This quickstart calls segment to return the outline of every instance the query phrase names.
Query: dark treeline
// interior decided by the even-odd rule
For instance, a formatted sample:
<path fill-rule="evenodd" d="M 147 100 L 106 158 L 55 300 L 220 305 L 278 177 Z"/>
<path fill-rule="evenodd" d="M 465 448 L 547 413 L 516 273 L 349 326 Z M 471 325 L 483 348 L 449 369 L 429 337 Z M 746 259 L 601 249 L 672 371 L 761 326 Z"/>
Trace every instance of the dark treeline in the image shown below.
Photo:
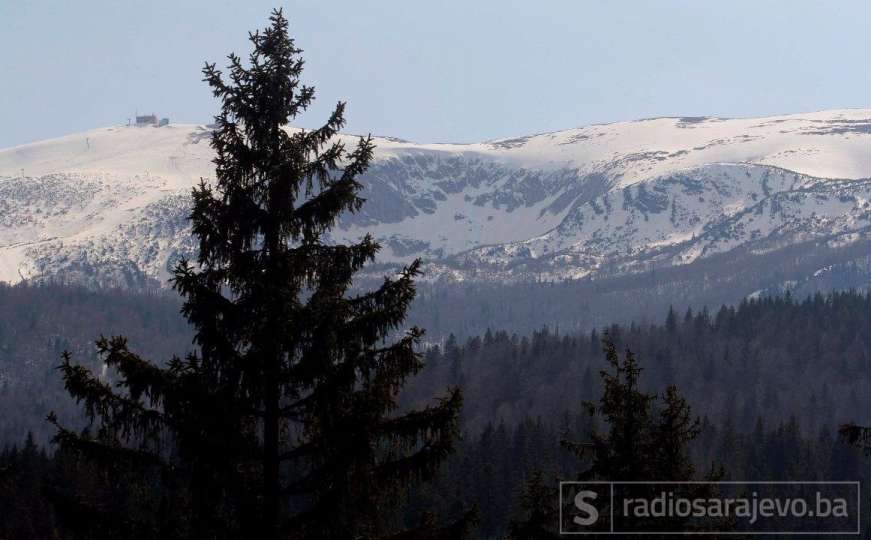
<path fill-rule="evenodd" d="M 425 353 L 426 367 L 405 389 L 405 402 L 412 402 L 438 388 L 457 382 L 464 390 L 463 437 L 432 483 L 410 490 L 403 510 L 412 523 L 424 510 L 448 517 L 476 505 L 480 511 L 479 538 L 504 538 L 512 521 L 523 517 L 522 499 L 529 478 L 539 471 L 549 487 L 559 478 L 573 478 L 581 467 L 576 457 L 559 443 L 565 439 L 582 440 L 597 424 L 581 410 L 581 401 L 597 399 L 601 393 L 599 371 L 604 367 L 601 338 L 607 332 L 619 345 L 638 351 L 643 370 L 639 386 L 657 393 L 675 383 L 702 418 L 700 433 L 689 448 L 698 471 L 719 463 L 729 479 L 750 479 L 871 480 L 868 458 L 837 440 L 836 427 L 844 421 L 865 422 L 862 386 L 867 380 L 871 298 L 862 294 L 840 293 L 797 300 L 790 297 L 753 300 L 713 313 L 669 313 L 662 325 L 615 325 L 589 334 L 573 335 L 545 329 L 523 337 L 495 331 L 459 343 L 453 339 Z M 179 303 L 171 296 L 112 291 L 89 291 L 67 285 L 0 287 L 3 388 L 4 410 L 17 412 L 1 416 L 5 444 L 0 462 L 3 514 L 1 538 L 38 538 L 57 533 L 60 519 L 50 501 L 51 486 L 97 481 L 101 476 L 87 466 L 56 453 L 54 447 L 28 437 L 28 430 L 48 432 L 44 418 L 50 404 L 71 419 L 79 414 L 64 392 L 55 368 L 64 347 L 76 351 L 99 369 L 91 325 L 136 336 L 137 347 L 159 356 L 190 347 L 190 331 L 177 314 Z"/>
<path fill-rule="evenodd" d="M 491 421 L 504 421 L 513 426 L 528 415 L 554 418 L 593 395 L 601 359 L 600 339 L 605 332 L 622 348 L 630 348 L 645 359 L 645 384 L 654 389 L 675 384 L 699 412 L 719 424 L 731 418 L 738 431 L 749 431 L 760 417 L 769 425 L 794 417 L 808 433 L 847 422 L 868 423 L 871 397 L 864 389 L 871 379 L 871 296 L 848 292 L 797 299 L 789 296 L 747 300 L 736 307 L 723 307 L 715 312 L 669 312 L 664 323 L 648 325 L 614 325 L 586 334 L 563 333 L 545 328 L 528 336 L 490 331 L 461 343 L 452 338 L 427 352 L 425 372 L 408 384 L 407 401 L 445 384 L 459 384 L 466 394 L 463 416 L 466 428 L 476 432 Z"/>
<path fill-rule="evenodd" d="M 731 416 L 738 430 L 749 431 L 760 417 L 771 425 L 794 416 L 807 432 L 848 422 L 867 423 L 871 397 L 861 389 L 871 380 L 871 299 L 865 294 L 839 293 L 797 300 L 789 296 L 746 301 L 736 307 L 724 307 L 715 312 L 673 312 L 664 323 L 653 325 L 616 325 L 587 334 L 567 333 L 545 328 L 525 337 L 499 330 L 462 341 L 448 339 L 427 352 L 425 370 L 407 384 L 404 402 L 413 403 L 447 384 L 457 383 L 465 390 L 464 427 L 476 433 L 491 420 L 513 426 L 528 415 L 553 418 L 593 395 L 601 359 L 600 337 L 606 330 L 620 347 L 629 347 L 645 359 L 646 383 L 655 388 L 675 383 L 701 413 L 720 423 Z M 55 370 L 65 349 L 72 351 L 82 364 L 99 371 L 101 367 L 94 344 L 94 327 L 107 335 L 126 334 L 139 353 L 152 358 L 168 360 L 172 354 L 191 349 L 192 331 L 178 313 L 179 301 L 172 295 L 88 290 L 75 286 L 52 285 L 0 287 L 0 408 L 17 412 L 0 416 L 0 443 L 17 443 L 30 430 L 38 443 L 47 442 L 51 429 L 43 420 L 51 408 L 63 419 L 74 420 L 79 415 Z"/>
<path fill-rule="evenodd" d="M 867 270 L 871 243 L 860 241 L 847 246 L 833 247 L 824 242 L 813 241 L 793 245 L 762 254 L 751 250 L 739 249 L 701 259 L 690 264 L 675 267 L 651 268 L 635 273 L 576 280 L 506 283 L 487 281 L 419 283 L 419 296 L 410 312 L 410 319 L 427 329 L 429 337 L 438 339 L 451 333 L 462 339 L 484 334 L 488 328 L 506 328 L 524 335 L 545 326 L 560 328 L 567 332 L 585 331 L 616 322 L 659 322 L 670 305 L 713 309 L 724 304 L 733 306 L 752 293 L 761 296 L 780 295 L 789 289 L 797 298 L 838 290 L 866 289 L 871 276 Z"/>
<path fill-rule="evenodd" d="M 588 434 L 589 417 L 568 415 L 555 424 L 539 418 L 526 418 L 513 427 L 505 423 L 487 424 L 479 435 L 466 438 L 442 470 L 438 478 L 425 490 L 416 493 L 412 505 L 428 506 L 438 512 L 445 512 L 471 504 L 478 504 L 482 517 L 478 538 L 489 539 L 504 538 L 510 522 L 522 518 L 522 495 L 528 481 L 536 472 L 542 471 L 547 486 L 554 486 L 558 479 L 572 479 L 578 468 L 576 457 L 561 448 L 559 443 L 567 431 L 573 436 Z M 804 433 L 794 420 L 767 426 L 759 419 L 749 433 L 740 434 L 733 423 L 714 424 L 703 418 L 699 435 L 689 447 L 697 470 L 704 471 L 713 463 L 723 468 L 725 480 L 778 480 L 861 481 L 863 486 L 862 499 L 868 496 L 867 482 L 871 479 L 871 460 L 860 451 L 847 445 L 839 439 L 835 429 L 823 429 L 814 433 Z M 871 516 L 866 508 L 862 517 L 863 522 Z M 864 537 L 871 537 L 868 531 L 863 531 Z M 553 490 L 547 494 L 555 498 Z"/>
<path fill-rule="evenodd" d="M 589 441 L 601 436 L 602 448 L 611 453 L 618 443 L 606 431 L 620 421 L 600 408 L 600 414 L 592 416 L 578 406 L 552 418 L 526 416 L 511 424 L 503 420 L 489 421 L 476 433 L 467 432 L 431 482 L 408 489 L 395 519 L 414 524 L 424 512 L 444 516 L 456 516 L 472 506 L 478 509 L 479 521 L 471 536 L 479 539 L 534 538 L 521 535 L 511 536 L 512 528 L 528 522 L 529 511 L 525 497 L 532 487 L 539 486 L 539 507 L 555 509 L 557 502 L 555 487 L 559 480 L 579 478 L 591 470 L 591 460 L 568 449 L 565 441 Z M 703 416 L 694 431 L 673 445 L 659 444 L 649 435 L 633 461 L 646 464 L 655 470 L 633 472 L 641 477 L 666 478 L 658 472 L 674 467 L 653 458 L 650 447 L 685 448 L 691 463 L 677 466 L 679 478 L 711 478 L 705 471 L 719 471 L 715 479 L 758 480 L 826 480 L 871 481 L 871 461 L 857 449 L 842 443 L 832 427 L 812 432 L 804 431 L 795 418 L 769 425 L 759 417 L 748 428 L 730 419 L 717 423 Z M 83 461 L 35 443 L 29 433 L 17 444 L 7 444 L 0 453 L 0 538 L 77 538 L 65 530 L 69 520 L 99 520 L 99 515 L 68 516 L 52 502 L 65 489 L 74 484 L 88 496 L 98 493 L 103 507 L 135 514 L 139 500 L 124 488 L 123 480 L 106 475 Z M 600 404 L 605 402 L 603 379 L 597 374 L 593 390 Z M 546 527 L 552 530 L 556 518 L 546 512 Z M 650 382 L 643 372 L 638 383 L 645 385 Z M 607 477 L 619 477 L 618 470 L 611 470 Z M 600 354 L 600 368 L 608 369 Z M 662 400 L 668 392 L 661 392 L 656 397 Z M 649 412 L 663 411 L 662 405 Z M 605 477 L 604 470 L 593 477 Z"/>

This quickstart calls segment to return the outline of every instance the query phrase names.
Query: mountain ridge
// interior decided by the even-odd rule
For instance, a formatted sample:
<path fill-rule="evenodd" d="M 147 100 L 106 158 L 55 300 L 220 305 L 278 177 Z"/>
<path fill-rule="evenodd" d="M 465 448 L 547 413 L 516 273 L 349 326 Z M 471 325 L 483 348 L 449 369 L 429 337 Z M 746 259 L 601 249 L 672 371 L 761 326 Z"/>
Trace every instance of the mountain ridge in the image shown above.
<path fill-rule="evenodd" d="M 526 279 L 532 276 L 561 279 L 631 272 L 651 264 L 680 265 L 736 247 L 856 234 L 863 237 L 871 221 L 867 207 L 871 191 L 862 180 L 871 176 L 871 109 L 843 109 L 760 118 L 666 117 L 586 126 L 567 130 L 477 143 L 420 144 L 378 136 L 375 160 L 363 179 L 365 204 L 361 213 L 344 217 L 331 236 L 336 241 L 356 239 L 369 231 L 385 246 L 379 262 L 398 265 L 419 256 L 428 261 L 429 279 Z M 0 150 L 0 282 L 56 276 L 111 276 L 164 282 L 174 261 L 193 252 L 186 221 L 191 186 L 212 174 L 208 126 L 181 124 L 155 128 L 109 127 Z M 812 196 L 796 188 L 816 188 Z M 340 136 L 349 145 L 355 137 Z"/>

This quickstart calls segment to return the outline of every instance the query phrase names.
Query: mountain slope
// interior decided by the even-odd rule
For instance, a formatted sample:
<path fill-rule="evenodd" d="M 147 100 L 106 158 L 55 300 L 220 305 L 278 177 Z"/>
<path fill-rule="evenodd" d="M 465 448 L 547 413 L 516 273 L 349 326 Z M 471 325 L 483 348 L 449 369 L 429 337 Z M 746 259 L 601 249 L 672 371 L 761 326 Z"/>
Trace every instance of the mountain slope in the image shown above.
<path fill-rule="evenodd" d="M 430 261 L 429 278 L 515 280 L 531 276 L 557 278 L 613 274 L 687 263 L 739 247 L 764 251 L 815 238 L 847 243 L 865 235 L 871 189 L 863 178 L 871 176 L 871 109 L 829 111 L 758 119 L 662 118 L 593 126 L 552 133 L 473 144 L 420 144 L 378 137 L 376 159 L 363 181 L 368 202 L 359 214 L 346 217 L 332 235 L 339 241 L 371 232 L 383 243 L 382 262 L 403 262 L 420 255 Z M 165 280 L 175 260 L 193 251 L 186 224 L 191 186 L 212 174 L 208 127 L 195 125 L 175 125 L 157 128 L 112 127 L 0 150 L 0 281 L 50 276 L 131 284 Z"/>
<path fill-rule="evenodd" d="M 573 208 L 557 227 L 542 235 L 524 241 L 477 248 L 453 258 L 463 265 L 489 270 L 495 274 L 518 273 L 522 265 L 526 273 L 547 274 L 564 278 L 578 278 L 590 275 L 610 275 L 659 267 L 689 264 L 700 258 L 730 251 L 738 247 L 763 252 L 810 240 L 833 239 L 848 242 L 864 237 L 871 226 L 871 181 L 822 179 L 768 166 L 740 164 L 716 164 L 662 176 L 609 192 Z"/>

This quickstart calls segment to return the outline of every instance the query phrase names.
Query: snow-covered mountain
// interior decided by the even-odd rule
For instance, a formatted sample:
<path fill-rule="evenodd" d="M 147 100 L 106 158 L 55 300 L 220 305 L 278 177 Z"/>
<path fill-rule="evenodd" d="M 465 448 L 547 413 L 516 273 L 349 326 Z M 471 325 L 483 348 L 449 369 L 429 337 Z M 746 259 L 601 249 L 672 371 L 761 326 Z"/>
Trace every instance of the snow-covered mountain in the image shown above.
<path fill-rule="evenodd" d="M 850 109 L 754 119 L 662 118 L 610 124 L 475 144 L 418 144 L 391 138 L 376 138 L 377 158 L 363 180 L 368 201 L 360 213 L 347 216 L 333 235 L 337 240 L 356 239 L 368 231 L 383 243 L 383 262 L 403 262 L 419 256 L 428 260 L 429 278 L 513 280 L 536 276 L 556 279 L 615 274 L 688 263 L 740 247 L 761 253 L 813 239 L 840 245 L 866 238 L 871 218 L 871 154 L 871 110 Z M 207 126 L 172 125 L 157 128 L 112 127 L 0 150 L 0 280 L 12 282 L 46 276 L 133 282 L 154 279 L 164 282 L 176 260 L 194 249 L 186 224 L 191 186 L 213 174 Z"/>

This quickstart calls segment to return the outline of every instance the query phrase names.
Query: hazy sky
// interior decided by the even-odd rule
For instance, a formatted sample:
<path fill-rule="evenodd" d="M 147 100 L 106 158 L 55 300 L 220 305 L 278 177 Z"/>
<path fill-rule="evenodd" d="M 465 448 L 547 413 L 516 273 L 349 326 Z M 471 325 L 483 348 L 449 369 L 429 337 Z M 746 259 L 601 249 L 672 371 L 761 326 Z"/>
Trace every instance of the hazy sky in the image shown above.
<path fill-rule="evenodd" d="M 307 63 L 304 79 L 318 88 L 318 101 L 299 124 L 313 126 L 339 98 L 349 102 L 347 131 L 390 135 L 418 141 L 476 141 L 642 117 L 688 115 L 750 116 L 871 105 L 871 2 L 781 0 L 595 1 L 425 0 L 288 1 L 156 0 L 0 0 L 0 147 L 124 122 L 136 112 L 155 112 L 177 122 L 210 122 L 216 106 L 199 74 L 204 59 L 222 64 L 228 52 L 248 55 L 247 31 L 264 26 L 271 7 L 283 6 Z"/>

